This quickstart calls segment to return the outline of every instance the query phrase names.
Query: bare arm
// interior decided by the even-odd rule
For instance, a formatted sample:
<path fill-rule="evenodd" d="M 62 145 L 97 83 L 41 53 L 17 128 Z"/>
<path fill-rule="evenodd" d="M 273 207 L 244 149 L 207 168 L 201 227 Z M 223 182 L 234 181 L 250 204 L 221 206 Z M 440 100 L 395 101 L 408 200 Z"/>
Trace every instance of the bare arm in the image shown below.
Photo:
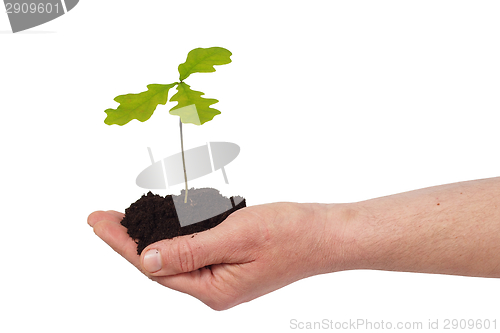
<path fill-rule="evenodd" d="M 347 227 L 350 233 L 345 240 L 345 245 L 352 268 L 432 273 L 489 277 L 500 277 L 500 178 L 492 178 L 427 188 L 352 204 L 345 214 L 352 217 Z"/>
<path fill-rule="evenodd" d="M 137 245 L 128 235 L 125 228 L 120 224 L 123 214 L 115 211 L 98 211 L 91 214 L 88 219 L 96 234 L 151 279 L 167 287 L 192 295 L 216 310 L 223 310 L 258 297 L 298 280 L 313 275 L 351 269 L 369 269 L 437 273 L 491 277 L 500 277 L 500 177 L 428 188 L 352 204 L 322 204 L 276 203 L 248 207 L 231 214 L 228 219 L 213 229 L 191 236 L 184 236 L 151 244 L 138 256 Z"/>

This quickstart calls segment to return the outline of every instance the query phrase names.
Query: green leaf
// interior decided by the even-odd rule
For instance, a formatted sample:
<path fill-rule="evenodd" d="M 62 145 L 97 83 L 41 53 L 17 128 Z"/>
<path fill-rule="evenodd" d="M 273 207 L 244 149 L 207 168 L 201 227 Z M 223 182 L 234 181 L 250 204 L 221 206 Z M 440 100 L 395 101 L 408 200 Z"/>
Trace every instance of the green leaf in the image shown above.
<path fill-rule="evenodd" d="M 185 63 L 179 65 L 178 69 L 180 74 L 180 81 L 185 80 L 190 74 L 195 73 L 206 73 L 215 71 L 214 65 L 222 65 L 230 63 L 231 61 L 230 57 L 232 53 L 226 49 L 219 47 L 212 47 L 210 48 L 200 48 L 194 49 L 188 53 L 187 59 Z"/>
<path fill-rule="evenodd" d="M 179 83 L 166 84 L 168 85 L 156 84 L 147 85 L 148 91 L 137 94 L 129 94 L 117 96 L 114 100 L 120 104 L 117 109 L 109 109 L 105 110 L 107 117 L 104 122 L 108 125 L 116 124 L 121 126 L 129 122 L 133 119 L 136 119 L 143 122 L 150 118 L 158 105 L 159 104 L 165 105 L 168 99 L 168 91 Z"/>
<path fill-rule="evenodd" d="M 192 123 L 197 125 L 201 125 L 208 121 L 212 120 L 214 116 L 220 114 L 221 112 L 209 106 L 218 102 L 216 99 L 208 99 L 201 97 L 204 93 L 190 89 L 190 86 L 183 82 L 181 82 L 177 87 L 177 93 L 169 101 L 176 101 L 179 103 L 170 110 L 170 114 L 180 116 L 182 123 Z"/>

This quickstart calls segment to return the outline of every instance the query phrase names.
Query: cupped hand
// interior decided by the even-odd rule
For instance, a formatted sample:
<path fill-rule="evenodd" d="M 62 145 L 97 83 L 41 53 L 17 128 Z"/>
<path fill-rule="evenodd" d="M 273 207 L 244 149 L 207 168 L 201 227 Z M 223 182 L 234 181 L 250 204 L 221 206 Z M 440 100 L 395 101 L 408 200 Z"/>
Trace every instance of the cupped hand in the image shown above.
<path fill-rule="evenodd" d="M 274 203 L 243 208 L 233 213 L 223 222 L 214 228 L 200 233 L 160 241 L 150 245 L 142 252 L 141 256 L 137 255 L 137 245 L 129 236 L 125 227 L 120 224 L 123 214 L 115 211 L 97 211 L 88 216 L 88 222 L 93 228 L 95 233 L 111 247 L 151 279 L 166 287 L 195 296 L 214 310 L 223 310 L 251 300 L 303 278 L 314 275 L 338 270 L 342 265 L 341 237 L 343 226 L 339 223 L 331 223 L 331 205 L 317 204 Z"/>

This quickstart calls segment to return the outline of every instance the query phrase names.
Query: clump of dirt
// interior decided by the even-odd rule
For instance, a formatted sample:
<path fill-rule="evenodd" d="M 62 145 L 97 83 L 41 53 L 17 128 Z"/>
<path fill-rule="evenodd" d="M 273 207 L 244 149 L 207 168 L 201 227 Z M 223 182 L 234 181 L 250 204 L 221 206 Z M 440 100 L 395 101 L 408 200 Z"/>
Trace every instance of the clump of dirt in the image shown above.
<path fill-rule="evenodd" d="M 137 252 L 139 256 L 147 246 L 158 241 L 196 233 L 210 229 L 216 226 L 226 219 L 230 214 L 239 209 L 246 207 L 246 202 L 244 198 L 236 196 L 229 199 L 221 195 L 218 190 L 211 188 L 192 189 L 188 190 L 188 202 L 184 205 L 185 190 L 182 190 L 180 196 L 168 195 L 164 197 L 149 192 L 138 200 L 125 210 L 125 216 L 120 223 L 126 227 L 129 235 L 138 244 Z"/>

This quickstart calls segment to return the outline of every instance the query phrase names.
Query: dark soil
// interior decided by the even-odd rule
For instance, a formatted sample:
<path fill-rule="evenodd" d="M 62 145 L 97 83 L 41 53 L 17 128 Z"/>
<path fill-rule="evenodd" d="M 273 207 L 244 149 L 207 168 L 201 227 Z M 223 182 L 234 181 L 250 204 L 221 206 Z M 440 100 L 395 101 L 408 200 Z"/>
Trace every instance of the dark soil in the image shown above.
<path fill-rule="evenodd" d="M 125 210 L 125 216 L 120 223 L 126 227 L 129 235 L 138 244 L 136 253 L 141 254 L 145 247 L 157 241 L 196 233 L 210 229 L 216 226 L 226 219 L 232 212 L 247 206 L 244 198 L 236 196 L 229 199 L 221 195 L 218 190 L 210 188 L 203 188 L 199 189 L 188 189 L 188 203 L 184 204 L 185 189 L 179 196 L 168 195 L 164 197 L 149 192 Z M 178 215 L 183 223 L 198 222 L 181 227 Z"/>

